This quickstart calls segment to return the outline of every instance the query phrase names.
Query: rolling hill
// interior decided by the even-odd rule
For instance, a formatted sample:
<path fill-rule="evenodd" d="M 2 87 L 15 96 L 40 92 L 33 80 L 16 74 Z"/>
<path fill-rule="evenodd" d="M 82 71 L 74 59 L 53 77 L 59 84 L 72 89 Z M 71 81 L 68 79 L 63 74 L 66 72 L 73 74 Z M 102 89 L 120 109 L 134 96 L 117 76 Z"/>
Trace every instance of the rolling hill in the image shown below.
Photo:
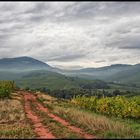
<path fill-rule="evenodd" d="M 57 72 L 54 72 L 58 70 L 56 67 L 56 69 L 43 62 L 40 61 L 33 58 L 27 57 L 18 57 L 16 58 L 5 58 L 0 60 L 0 80 L 13 80 L 15 81 L 17 86 L 24 88 L 29 87 L 33 89 L 34 88 L 41 88 L 46 87 L 50 89 L 63 89 L 78 88 L 82 85 L 90 83 L 102 82 L 103 81 L 97 80 L 86 80 L 81 78 L 75 77 L 69 77 L 61 74 Z"/>
<path fill-rule="evenodd" d="M 50 67 L 49 65 L 45 63 L 30 57 L 17 57 L 15 58 L 6 58 L 0 59 L 0 71 L 24 71 L 36 70 L 45 69 L 51 69 L 51 65 Z"/>
<path fill-rule="evenodd" d="M 132 84 L 140 85 L 140 64 L 136 64 L 138 65 L 135 65 L 132 67 L 123 71 L 118 72 L 110 77 L 109 80 L 110 81 L 115 81 L 119 83 L 125 83 L 129 84 L 134 83 Z"/>
<path fill-rule="evenodd" d="M 87 68 L 73 71 L 67 70 L 63 70 L 59 71 L 63 74 L 65 74 L 71 76 L 77 76 L 86 79 L 98 79 L 103 80 L 107 82 L 112 82 L 128 84 L 135 84 L 139 86 L 140 86 L 140 64 L 132 65 L 120 64 L 116 64 L 114 65 L 108 66 L 97 68 Z"/>
<path fill-rule="evenodd" d="M 100 84 L 104 86 L 104 83 L 107 84 L 100 80 L 94 80 L 84 79 L 76 77 L 71 77 L 59 74 L 59 73 L 47 71 L 45 70 L 36 70 L 31 72 L 26 75 L 25 75 L 21 78 L 15 80 L 18 86 L 22 88 L 30 87 L 31 89 L 44 88 L 44 87 L 50 89 L 66 89 L 77 88 L 81 88 L 82 84 L 83 86 L 86 85 L 90 84 L 95 85 Z"/>
<path fill-rule="evenodd" d="M 132 65 L 120 64 L 116 64 L 114 65 L 108 66 L 96 68 L 86 68 L 78 70 L 73 71 L 67 70 L 69 71 L 64 70 L 66 71 L 63 70 L 59 71 L 65 74 L 72 75 L 79 75 L 81 77 L 95 79 L 105 79 L 113 75 L 114 74 L 118 73 L 118 72 L 126 70 L 132 67 Z"/>
<path fill-rule="evenodd" d="M 40 81 L 44 82 L 46 81 L 48 86 L 49 85 L 51 86 L 50 87 L 55 84 L 55 87 L 60 87 L 64 88 L 64 87 L 59 85 L 64 85 L 67 83 L 72 83 L 67 85 L 72 85 L 69 87 L 77 87 L 77 83 L 79 81 L 73 80 L 77 82 L 69 81 L 65 79 L 65 75 L 71 77 L 77 77 L 88 80 L 93 80 L 97 79 L 106 81 L 107 82 L 112 82 L 128 84 L 135 84 L 139 86 L 140 86 L 140 64 L 132 65 L 122 64 L 118 64 L 97 68 L 87 68 L 76 70 L 66 70 L 52 67 L 49 65 L 41 61 L 37 60 L 33 58 L 24 56 L 25 57 L 7 58 L 0 59 L 0 80 L 14 80 L 18 81 L 18 83 L 25 85 L 29 84 L 29 82 L 32 87 L 35 85 L 37 86 L 37 82 L 38 83 L 40 87 L 42 85 Z M 53 79 L 53 82 L 49 81 Z M 79 78 L 74 78 L 77 79 Z"/>

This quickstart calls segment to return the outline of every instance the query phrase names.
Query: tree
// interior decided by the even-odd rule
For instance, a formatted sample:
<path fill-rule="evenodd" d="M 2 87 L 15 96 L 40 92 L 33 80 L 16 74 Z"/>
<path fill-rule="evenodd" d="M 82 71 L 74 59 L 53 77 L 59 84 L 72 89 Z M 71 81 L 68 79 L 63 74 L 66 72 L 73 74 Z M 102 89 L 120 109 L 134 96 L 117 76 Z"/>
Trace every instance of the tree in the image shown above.
<path fill-rule="evenodd" d="M 117 89 L 113 91 L 113 95 L 116 96 L 120 94 L 120 90 Z"/>
<path fill-rule="evenodd" d="M 31 89 L 28 87 L 26 87 L 25 90 L 29 91 Z"/>

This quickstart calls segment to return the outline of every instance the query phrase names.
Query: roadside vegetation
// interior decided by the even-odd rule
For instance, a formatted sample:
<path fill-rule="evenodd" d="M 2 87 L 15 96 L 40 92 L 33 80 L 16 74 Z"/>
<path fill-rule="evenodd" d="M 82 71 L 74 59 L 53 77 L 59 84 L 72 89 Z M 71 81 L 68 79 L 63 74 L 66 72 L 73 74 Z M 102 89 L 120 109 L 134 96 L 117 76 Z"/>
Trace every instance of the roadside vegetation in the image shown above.
<path fill-rule="evenodd" d="M 140 96 L 121 96 L 126 93 L 124 91 L 114 90 L 112 93 L 112 95 L 106 94 L 106 89 L 100 91 L 100 89 L 87 89 L 84 87 L 81 89 L 71 89 L 53 90 L 43 89 L 34 90 L 30 90 L 30 88 L 26 88 L 26 91 L 16 91 L 16 87 L 13 81 L 1 81 L 0 84 L 0 138 L 36 138 L 39 136 L 35 133 L 33 125 L 25 113 L 24 109 L 26 100 L 23 100 L 24 95 L 27 93 L 28 102 L 31 109 L 32 110 L 28 110 L 30 115 L 30 111 L 32 111 L 34 116 L 38 117 L 40 119 L 40 123 L 46 128 L 57 138 L 84 138 L 78 133 L 76 133 L 70 129 L 69 130 L 70 125 L 76 128 L 80 128 L 85 133 L 94 136 L 98 138 L 140 138 Z M 38 106 L 39 103 L 43 105 L 47 109 L 49 113 L 43 112 Z M 68 122 L 70 124 L 67 126 L 57 120 L 59 118 Z M 52 118 L 53 114 L 57 119 Z M 90 86 L 90 84 L 87 85 Z"/>
<path fill-rule="evenodd" d="M 100 113 L 96 113 L 93 111 L 85 107 L 84 109 L 83 107 L 78 105 L 78 106 L 73 103 L 73 100 L 67 100 L 54 98 L 48 95 L 46 95 L 41 93 L 37 95 L 37 97 L 38 101 L 44 105 L 46 107 L 53 113 L 68 121 L 73 125 L 74 125 L 83 129 L 88 133 L 93 134 L 99 137 L 106 138 L 139 138 L 140 136 L 140 125 L 138 121 L 138 120 L 129 119 L 125 118 L 121 118 L 113 116 L 108 115 L 104 115 Z M 88 105 L 88 102 L 85 103 Z"/>
<path fill-rule="evenodd" d="M 11 97 L 10 96 L 10 92 L 11 93 L 15 90 L 15 86 L 14 81 L 0 81 L 0 99 L 7 98 Z"/>
<path fill-rule="evenodd" d="M 0 139 L 13 138 L 11 139 L 24 138 L 35 138 L 35 135 L 32 130 L 26 119 L 25 114 L 22 103 L 22 96 L 14 91 L 14 83 L 9 81 L 4 81 L 0 82 Z"/>
<path fill-rule="evenodd" d="M 83 96 L 77 96 L 71 100 L 77 106 L 81 106 L 79 107 L 84 108 L 95 112 L 100 113 L 111 116 L 121 117 L 122 118 L 126 118 L 139 119 L 140 117 L 140 96 L 127 98 L 123 96 L 110 97 L 106 97 L 98 99 L 96 96 L 87 97 Z"/>

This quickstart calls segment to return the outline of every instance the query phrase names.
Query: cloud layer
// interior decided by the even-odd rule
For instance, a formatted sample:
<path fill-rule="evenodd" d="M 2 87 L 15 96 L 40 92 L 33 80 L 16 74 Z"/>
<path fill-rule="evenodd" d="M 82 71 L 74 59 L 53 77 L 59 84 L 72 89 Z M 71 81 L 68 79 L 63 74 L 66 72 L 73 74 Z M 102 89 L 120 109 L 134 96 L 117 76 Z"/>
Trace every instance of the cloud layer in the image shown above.
<path fill-rule="evenodd" d="M 131 64 L 140 63 L 140 13 L 140 2 L 71 2 L 5 2 L 1 2 L 0 5 L 0 58 L 6 57 L 29 56 L 43 61 L 53 66 L 78 68 L 85 67 L 99 67 L 101 66 L 119 63 L 126 63 Z"/>

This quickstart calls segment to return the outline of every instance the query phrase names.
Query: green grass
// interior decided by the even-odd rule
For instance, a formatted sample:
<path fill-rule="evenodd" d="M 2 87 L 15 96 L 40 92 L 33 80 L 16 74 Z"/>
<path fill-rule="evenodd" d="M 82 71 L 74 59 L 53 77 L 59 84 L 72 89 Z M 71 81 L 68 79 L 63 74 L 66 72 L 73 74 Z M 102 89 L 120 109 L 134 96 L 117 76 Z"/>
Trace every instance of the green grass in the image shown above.
<path fill-rule="evenodd" d="M 94 115 L 89 113 L 85 111 L 80 110 L 72 108 L 69 108 L 55 107 L 54 110 L 55 113 L 65 119 L 72 123 L 72 124 L 84 128 L 82 129 L 86 128 L 85 131 L 91 132 L 94 134 L 96 131 L 96 135 L 100 137 L 108 138 L 108 136 L 105 134 L 109 132 L 113 134 L 110 137 L 111 138 L 136 138 L 140 137 L 139 130 L 135 131 L 135 129 L 128 124 L 123 122 L 120 122 L 116 120 L 114 120 L 105 116 L 101 115 L 94 114 Z M 88 131 L 87 129 L 88 127 Z"/>
<path fill-rule="evenodd" d="M 125 85 L 111 84 L 109 84 L 112 90 L 113 89 L 119 89 L 121 91 L 129 91 L 127 90 L 132 91 L 138 91 L 136 92 L 140 91 L 140 88 L 138 87 L 132 87 Z"/>
<path fill-rule="evenodd" d="M 22 128 L 22 127 L 17 126 L 13 126 L 16 127 L 14 129 L 12 128 L 8 130 L 7 128 L 5 131 L 4 126 L 2 130 L 0 128 L 0 138 L 13 138 L 16 139 L 14 138 L 19 139 L 24 139 L 31 138 L 29 139 L 34 138 L 35 138 L 35 136 L 32 131 L 30 127 L 26 127 L 28 126 Z"/>
<path fill-rule="evenodd" d="M 16 82 L 21 88 L 29 87 L 33 89 L 37 88 L 41 88 L 46 87 L 53 90 L 54 89 L 61 89 L 59 88 L 63 89 L 78 88 L 78 85 L 77 84 L 70 81 L 66 79 L 63 78 L 65 77 L 51 77 L 43 78 L 33 77 L 35 78 L 22 79 Z"/>
<path fill-rule="evenodd" d="M 23 100 L 20 94 L 16 93 L 11 93 L 11 97 L 10 99 L 6 99 L 0 100 L 0 139 L 4 139 L 8 138 L 13 139 L 32 139 L 36 137 L 30 126 L 27 121 L 26 116 L 25 118 L 25 113 L 23 109 Z"/>
<path fill-rule="evenodd" d="M 112 81 L 119 81 L 123 83 L 129 84 L 130 83 L 134 83 L 138 85 L 139 87 L 140 85 L 140 71 L 139 73 L 140 69 L 140 66 L 132 66 L 134 67 L 127 70 L 119 72 L 109 77 L 109 80 Z"/>
<path fill-rule="evenodd" d="M 76 77 L 70 77 L 56 73 L 52 72 L 44 71 L 36 71 L 34 72 L 29 74 L 24 77 L 23 77 L 19 79 L 15 80 L 17 85 L 22 88 L 29 87 L 32 89 L 34 89 L 46 87 L 49 89 L 53 90 L 54 89 L 67 89 L 76 88 L 80 88 L 79 84 L 84 84 L 93 83 L 93 84 L 98 81 L 100 80 L 89 80 Z"/>
<path fill-rule="evenodd" d="M 60 137 L 60 139 L 65 138 L 70 139 L 81 138 L 83 138 L 79 136 L 70 130 L 69 129 L 58 122 L 49 117 L 47 114 L 41 111 L 37 110 L 35 105 L 31 102 L 30 103 L 31 107 L 35 114 L 36 114 L 41 118 L 41 122 L 42 122 L 44 126 L 46 126 L 49 130 L 55 137 L 59 139 Z"/>
<path fill-rule="evenodd" d="M 129 119 L 123 119 L 115 117 L 106 116 L 98 113 L 98 114 L 91 111 L 84 109 L 80 109 L 82 108 L 74 106 L 68 101 L 64 102 L 60 100 L 61 101 L 57 101 L 57 100 L 52 103 L 51 100 L 43 101 L 43 99 L 41 103 L 45 106 L 49 108 L 52 113 L 57 115 L 71 123 L 71 124 L 81 128 L 85 130 L 85 132 L 96 135 L 103 138 L 139 138 L 140 136 L 140 123 L 137 121 L 136 121 Z"/>

